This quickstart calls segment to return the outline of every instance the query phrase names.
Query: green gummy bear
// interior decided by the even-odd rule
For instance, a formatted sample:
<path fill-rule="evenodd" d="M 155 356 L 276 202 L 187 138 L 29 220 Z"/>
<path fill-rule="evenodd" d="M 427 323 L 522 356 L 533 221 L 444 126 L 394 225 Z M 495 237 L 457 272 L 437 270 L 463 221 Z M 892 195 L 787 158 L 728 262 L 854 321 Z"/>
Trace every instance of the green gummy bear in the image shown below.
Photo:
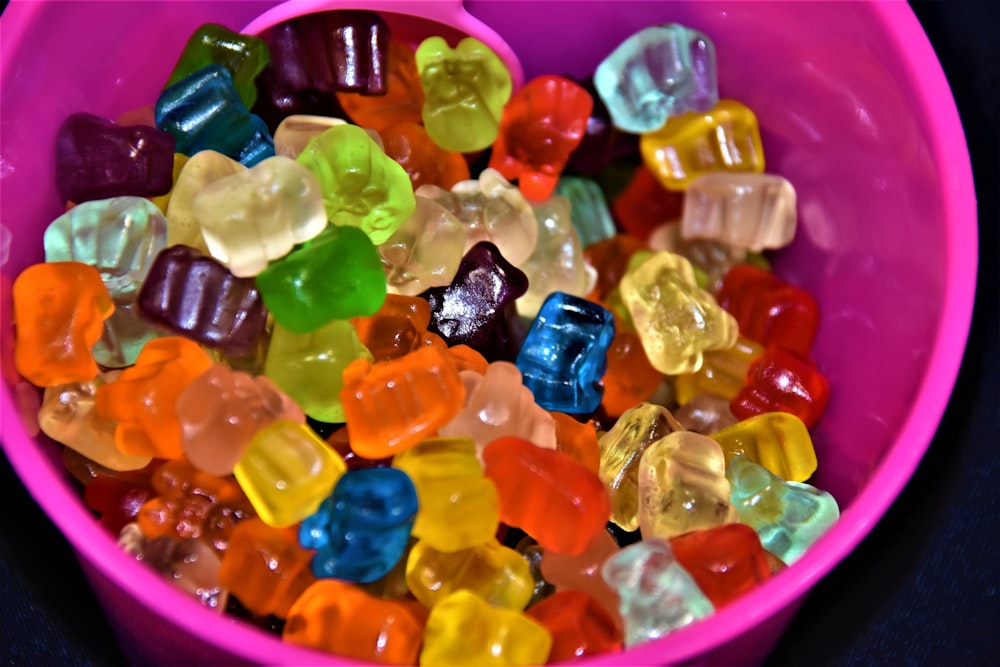
<path fill-rule="evenodd" d="M 270 49 L 265 41 L 257 37 L 236 33 L 221 25 L 208 23 L 201 26 L 192 34 L 185 46 L 164 88 L 167 88 L 199 70 L 213 64 L 222 65 L 232 75 L 233 85 L 248 110 L 254 106 L 257 96 L 255 79 L 270 61 Z"/>
<path fill-rule="evenodd" d="M 364 129 L 355 125 L 344 124 L 331 127 L 310 140 L 296 159 L 314 174 L 320 183 L 328 218 L 334 225 L 356 227 L 364 231 L 375 245 L 383 244 L 401 224 L 415 212 L 416 204 L 412 184 L 408 175 L 402 166 L 386 154 Z"/>
<path fill-rule="evenodd" d="M 512 93 L 512 79 L 509 71 L 499 56 L 480 41 L 470 37 L 465 38 L 452 50 L 442 37 L 430 37 L 420 44 L 415 53 L 415 59 L 425 100 L 422 110 L 422 119 L 427 132 L 434 142 L 446 150 L 460 152 L 472 152 L 488 148 L 496 139 L 503 110 Z"/>
<path fill-rule="evenodd" d="M 316 330 L 332 320 L 372 315 L 383 305 L 387 292 L 386 283 L 379 253 L 367 235 L 357 228 L 330 226 L 324 232 L 280 260 L 272 263 L 256 276 L 257 288 L 266 306 L 279 324 L 293 332 L 304 333 Z"/>

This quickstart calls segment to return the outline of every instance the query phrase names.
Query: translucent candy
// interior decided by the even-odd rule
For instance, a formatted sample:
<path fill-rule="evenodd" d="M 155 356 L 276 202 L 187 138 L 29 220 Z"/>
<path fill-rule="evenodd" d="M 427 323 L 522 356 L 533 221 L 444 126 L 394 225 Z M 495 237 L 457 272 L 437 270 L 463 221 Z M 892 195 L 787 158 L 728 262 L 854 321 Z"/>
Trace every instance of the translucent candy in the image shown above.
<path fill-rule="evenodd" d="M 731 499 L 741 522 L 753 527 L 757 532 L 765 549 L 790 566 L 838 520 L 840 514 L 837 502 L 830 494 L 807 484 L 785 481 L 743 456 L 737 455 L 730 462 L 726 473 L 732 488 Z"/>
<path fill-rule="evenodd" d="M 572 176 L 562 176 L 556 188 L 556 193 L 568 199 L 571 205 L 573 226 L 577 233 L 582 246 L 586 247 L 615 235 L 616 231 L 615 223 L 600 185 L 592 179 Z"/>
<path fill-rule="evenodd" d="M 597 66 L 594 76 L 594 85 L 607 107 L 615 126 L 624 131 L 638 134 L 658 130 L 670 117 L 689 111 L 707 111 L 718 102 L 718 87 L 714 44 L 707 36 L 695 30 L 675 23 L 648 27 L 637 32 L 623 42 Z"/>
<path fill-rule="evenodd" d="M 731 462 L 734 456 L 741 455 L 766 468 L 773 474 L 788 481 L 803 482 L 810 478 L 817 468 L 817 459 L 809 431 L 798 417 L 784 412 L 768 412 L 747 419 L 712 434 L 712 438 L 718 442 L 723 449 L 727 462 Z"/>
<path fill-rule="evenodd" d="M 471 591 L 459 590 L 441 601 L 431 612 L 428 618 L 420 658 L 420 665 L 430 667 L 462 667 L 472 664 L 488 667 L 502 667 L 506 665 L 540 665 L 545 663 L 552 646 L 552 638 L 546 628 L 517 610 L 495 608 Z"/>
<path fill-rule="evenodd" d="M 750 526 L 740 523 L 729 523 L 712 528 L 688 532 L 674 537 L 668 541 L 678 562 L 690 574 L 701 590 L 716 608 L 723 606 L 768 580 L 772 574 L 766 553 L 756 532 Z"/>
<path fill-rule="evenodd" d="M 434 186 L 421 186 L 416 194 L 433 199 L 453 213 L 466 229 L 466 253 L 479 242 L 488 241 L 495 245 L 506 260 L 518 267 L 533 253 L 538 237 L 538 225 L 533 209 L 517 187 L 513 186 L 496 170 L 488 168 L 483 170 L 478 179 L 462 181 L 453 185 L 450 192 Z"/>
<path fill-rule="evenodd" d="M 497 170 L 509 180 L 517 179 L 521 191 L 530 201 L 542 201 L 551 195 L 571 154 L 582 141 L 593 106 L 593 100 L 585 89 L 570 79 L 553 75 L 542 75 L 531 80 L 515 93 L 504 107 L 497 138 L 493 145 L 488 166 Z"/>
<path fill-rule="evenodd" d="M 347 582 L 324 578 L 305 590 L 289 611 L 282 633 L 282 640 L 289 643 L 318 649 L 351 659 L 394 665 L 413 665 L 417 663 L 422 639 L 426 613 L 415 602 L 380 599 Z"/>
<path fill-rule="evenodd" d="M 590 292 L 597 280 L 596 272 L 584 260 L 580 239 L 571 219 L 570 202 L 562 196 L 555 195 L 532 207 L 538 222 L 538 239 L 534 250 L 528 259 L 519 267 L 528 278 L 528 290 L 516 303 L 519 315 L 523 317 L 534 318 L 546 298 L 555 291 L 581 297 L 585 296 Z"/>
<path fill-rule="evenodd" d="M 383 243 L 415 210 L 414 194 L 407 172 L 383 151 L 364 130 L 357 126 L 346 124 L 333 126 L 311 139 L 296 159 L 314 174 L 321 186 L 328 220 L 335 225 L 357 227 L 366 233 L 375 245 Z"/>
<path fill-rule="evenodd" d="M 387 574 L 396 564 L 406 549 L 418 506 L 417 494 L 412 482 L 403 471 L 392 468 L 372 468 L 346 471 L 338 480 L 331 496 L 324 501 L 316 512 L 303 520 L 299 528 L 299 539 L 302 546 L 316 551 L 312 564 L 313 573 L 320 578 L 333 578 L 362 583 L 374 582 Z"/>
<path fill-rule="evenodd" d="M 303 151 L 312 139 L 332 127 L 347 124 L 347 121 L 339 118 L 301 114 L 296 114 L 285 117 L 275 129 L 274 138 L 276 154 L 294 159 Z"/>
<path fill-rule="evenodd" d="M 47 262 L 76 261 L 93 266 L 99 271 L 115 306 L 115 311 L 106 322 L 101 339 L 93 349 L 95 360 L 104 367 L 121 368 L 133 364 L 144 344 L 159 335 L 155 328 L 140 317 L 135 304 L 140 290 L 156 255 L 167 245 L 167 221 L 157 207 L 146 198 L 129 196 L 91 201 L 76 206 L 54 220 L 46 229 L 44 238 Z"/>
<path fill-rule="evenodd" d="M 828 380 L 809 358 L 782 347 L 772 346 L 750 364 L 744 386 L 730 403 L 730 409 L 737 418 L 744 419 L 766 412 L 788 412 L 800 418 L 807 428 L 812 428 L 824 414 L 829 399 L 830 387 Z"/>
<path fill-rule="evenodd" d="M 789 244 L 794 236 L 797 222 L 795 189 L 787 179 L 774 174 L 716 172 L 703 174 L 692 180 L 686 189 L 680 228 L 683 238 L 714 240 L 732 246 L 757 251 L 780 248 Z"/>
<path fill-rule="evenodd" d="M 612 503 L 611 521 L 626 530 L 633 531 L 639 527 L 639 465 L 642 455 L 649 446 L 672 432 L 684 430 L 667 408 L 649 403 L 642 403 L 623 413 L 610 430 L 599 437 L 601 456 L 599 475 L 609 491 Z"/>
<path fill-rule="evenodd" d="M 326 228 L 327 224 L 320 185 L 311 172 L 290 157 L 276 156 L 262 161 L 251 168 L 214 181 L 194 196 L 192 203 L 192 214 L 201 231 L 210 253 L 238 277 L 254 277 L 272 261 L 287 255 L 294 246 L 314 238 Z"/>
<path fill-rule="evenodd" d="M 627 326 L 616 320 L 615 327 L 615 336 L 607 353 L 607 371 L 603 379 L 604 393 L 601 404 L 604 411 L 610 417 L 618 417 L 631 408 L 651 397 L 664 380 L 664 376 L 651 365 L 638 335 Z"/>
<path fill-rule="evenodd" d="M 739 333 L 736 320 L 719 306 L 710 294 L 697 287 L 692 266 L 686 259 L 668 252 L 656 253 L 622 278 L 621 296 L 650 361 L 655 368 L 666 375 L 698 371 L 702 364 L 703 354 L 707 350 L 731 348 Z"/>
<path fill-rule="evenodd" d="M 590 595 L 580 591 L 565 590 L 557 593 L 528 608 L 525 614 L 546 628 L 552 636 L 553 644 L 548 659 L 549 663 L 573 660 L 588 655 L 614 653 L 622 649 L 622 633 L 615 621 Z"/>
<path fill-rule="evenodd" d="M 388 290 L 393 293 L 408 295 L 416 295 L 430 288 L 447 286 L 455 278 L 466 244 L 466 229 L 451 212 L 438 202 L 418 194 L 415 198 L 416 204 L 415 212 L 383 243 L 378 248 L 386 278 Z"/>
<path fill-rule="evenodd" d="M 182 446 L 186 458 L 201 471 L 220 476 L 230 474 L 257 431 L 279 419 L 283 419 L 305 424 L 305 417 L 299 406 L 286 396 L 265 376 L 254 377 L 244 373 L 231 370 L 225 365 L 217 363 L 188 385 L 177 397 L 175 408 L 181 427 Z"/>
<path fill-rule="evenodd" d="M 714 613 L 714 607 L 701 591 L 688 572 L 677 562 L 668 543 L 660 539 L 649 538 L 627 547 L 610 557 L 602 567 L 602 576 L 619 594 L 621 602 L 620 610 L 624 625 L 624 646 L 630 647 L 661 637 Z"/>
<path fill-rule="evenodd" d="M 174 135 L 177 151 L 190 156 L 204 149 L 216 150 L 248 167 L 275 155 L 272 138 L 264 121 L 259 117 L 250 113 L 234 86 L 231 74 L 222 65 L 214 64 L 198 70 L 164 90 L 157 99 L 155 107 L 156 127 Z"/>
<path fill-rule="evenodd" d="M 450 422 L 439 429 L 439 435 L 446 437 L 469 437 L 475 442 L 478 453 L 491 441 L 504 436 L 517 436 L 531 441 L 535 446 L 556 450 L 556 429 L 554 420 L 549 412 L 537 405 L 530 390 L 523 385 L 521 373 L 514 364 L 506 362 L 493 362 L 489 366 L 484 374 L 469 370 L 459 372 L 466 387 L 466 400 L 464 406 Z"/>
<path fill-rule="evenodd" d="M 749 260 L 749 254 L 746 249 L 737 248 L 711 240 L 695 239 L 686 239 L 682 237 L 680 224 L 675 220 L 655 228 L 649 236 L 648 243 L 651 249 L 657 251 L 668 251 L 686 258 L 695 270 L 698 286 L 716 296 L 721 287 L 723 279 L 732 268 Z"/>
<path fill-rule="evenodd" d="M 714 107 L 701 113 L 688 113 L 670 118 L 661 128 L 643 135 L 640 139 L 640 149 L 645 166 L 654 174 L 664 188 L 684 191 L 695 177 L 706 173 L 724 171 L 739 172 L 764 172 L 765 163 L 758 122 L 752 110 L 741 103 L 731 100 L 720 100 Z"/>
<path fill-rule="evenodd" d="M 497 490 L 492 481 L 484 477 L 482 466 L 476 458 L 475 442 L 467 438 L 429 438 L 410 449 L 394 456 L 392 466 L 407 473 L 415 485 L 419 500 L 419 508 L 413 528 L 413 535 L 438 551 L 453 552 L 480 546 L 493 538 L 496 533 L 499 516 Z"/>
<path fill-rule="evenodd" d="M 360 342 L 371 352 L 374 362 L 387 361 L 400 358 L 421 348 L 434 345 L 444 347 L 443 342 L 436 336 L 428 331 L 431 316 L 429 304 L 422 298 L 389 294 L 381 308 L 372 316 L 352 318 L 351 322 L 358 334 Z"/>
<path fill-rule="evenodd" d="M 596 410 L 600 403 L 603 392 L 600 382 L 606 370 L 606 355 L 614 336 L 614 321 L 611 312 L 593 302 L 561 292 L 555 292 L 546 299 L 528 331 L 516 360 L 525 385 L 531 390 L 537 403 L 543 408 L 577 414 L 587 414 Z"/>
<path fill-rule="evenodd" d="M 711 435 L 717 431 L 737 423 L 737 419 L 730 410 L 730 400 L 712 394 L 702 393 L 692 397 L 682 406 L 675 411 L 674 415 L 686 430 L 692 431 L 706 435 Z"/>
<path fill-rule="evenodd" d="M 418 122 L 402 121 L 383 128 L 381 134 L 386 154 L 400 164 L 406 171 L 415 190 L 425 185 L 433 185 L 450 190 L 456 183 L 470 179 L 469 166 L 465 157 L 460 153 L 445 150 L 436 144 Z"/>
<path fill-rule="evenodd" d="M 346 467 L 341 458 L 325 443 L 316 436 L 308 426 L 285 420 L 279 420 L 257 432 L 234 469 L 234 475 L 259 516 L 270 526 L 285 527 L 292 525 L 315 513 L 324 499 L 329 496 Z"/>
<path fill-rule="evenodd" d="M 725 472 L 726 460 L 721 448 L 713 439 L 699 434 L 680 431 L 672 433 L 649 445 L 643 453 L 638 466 L 639 528 L 645 540 L 655 537 L 665 539 L 693 530 L 709 528 L 736 520 L 736 510 L 729 504 L 730 489 Z"/>
<path fill-rule="evenodd" d="M 620 604 L 618 593 L 601 575 L 601 568 L 608 559 L 619 551 L 619 546 L 607 531 L 601 531 L 580 555 L 562 554 L 544 550 L 540 565 L 541 572 L 545 579 L 553 584 L 558 592 L 567 591 L 578 591 L 583 592 L 596 601 L 607 613 L 617 627 L 621 627 Z"/>
<path fill-rule="evenodd" d="M 462 407 L 465 396 L 465 389 L 458 372 L 442 346 L 422 347 L 400 358 L 372 365 L 364 359 L 353 362 L 344 369 L 340 400 L 350 432 L 351 447 L 358 455 L 372 459 L 387 457 L 413 446 L 449 422 Z"/>
<path fill-rule="evenodd" d="M 191 156 L 183 166 L 176 179 L 166 211 L 168 229 L 167 238 L 168 245 L 186 245 L 197 249 L 205 254 L 210 254 L 200 227 L 194 216 L 192 209 L 194 198 L 203 188 L 218 180 L 246 170 L 244 165 L 214 150 L 201 150 Z"/>
<path fill-rule="evenodd" d="M 545 549 L 560 553 L 580 554 L 604 528 L 610 515 L 610 502 L 607 491 L 596 474 L 564 453 L 537 447 L 523 438 L 506 437 L 495 440 L 483 449 L 484 474 L 496 484 L 500 506 L 500 519 L 505 525 L 519 527 L 534 538 Z"/>
<path fill-rule="evenodd" d="M 57 385 L 46 388 L 38 416 L 38 422 L 42 432 L 91 460 L 114 471 L 137 470 L 145 467 L 152 459 L 148 456 L 130 456 L 119 452 L 115 445 L 116 422 L 100 418 L 94 411 L 95 397 L 98 386 L 117 377 L 119 371 L 110 371 L 98 375 L 90 381 Z"/>
<path fill-rule="evenodd" d="M 101 337 L 105 320 L 114 312 L 114 304 L 96 268 L 79 262 L 49 262 L 30 266 L 19 274 L 11 289 L 16 336 L 14 342 L 14 363 L 18 372 L 35 387 L 49 387 L 70 382 L 85 382 L 97 375 L 97 365 L 90 350 Z"/>
<path fill-rule="evenodd" d="M 496 139 L 503 108 L 511 97 L 512 81 L 509 71 L 499 57 L 483 43 L 471 37 L 463 38 L 453 50 L 442 37 L 434 36 L 423 40 L 416 50 L 415 60 L 425 98 L 422 110 L 422 119 L 428 133 L 436 143 L 447 150 L 459 152 L 474 152 L 490 146 Z"/>
<path fill-rule="evenodd" d="M 493 539 L 481 545 L 454 552 L 438 551 L 423 541 L 418 541 L 411 551 L 407 562 L 406 577 L 411 593 L 430 610 L 454 592 L 464 589 L 470 591 L 495 607 L 516 610 L 523 610 L 533 594 L 534 583 L 527 561 L 516 551 L 504 546 Z"/>
<path fill-rule="evenodd" d="M 329 226 L 319 236 L 280 260 L 272 263 L 257 275 L 256 284 L 265 304 L 277 323 L 296 333 L 312 332 L 333 321 L 374 314 L 383 305 L 387 292 L 379 255 L 368 236 L 358 229 L 351 227 Z"/>
<path fill-rule="evenodd" d="M 732 347 L 724 350 L 715 350 L 704 354 L 702 367 L 697 372 L 678 375 L 675 379 L 676 399 L 679 404 L 683 405 L 694 396 L 700 393 L 711 393 L 731 400 L 742 388 L 751 362 L 764 352 L 764 348 L 750 339 L 740 336 Z"/>
<path fill-rule="evenodd" d="M 374 96 L 370 94 L 341 92 L 336 93 L 339 103 L 355 124 L 381 132 L 389 126 L 399 122 L 420 123 L 424 97 L 417 69 L 414 48 L 406 43 L 394 40 L 389 42 L 386 52 L 386 69 L 383 75 L 386 84 L 384 94 Z"/>
<path fill-rule="evenodd" d="M 265 374 L 285 393 L 298 403 L 308 416 L 321 421 L 340 424 L 346 419 L 339 395 L 343 386 L 343 370 L 355 359 L 370 359 L 371 355 L 359 341 L 354 327 L 347 320 L 335 320 L 311 333 L 300 334 L 289 331 L 279 324 L 275 324 L 265 362 Z"/>
<path fill-rule="evenodd" d="M 247 108 L 252 108 L 256 100 L 257 92 L 254 80 L 268 62 L 270 58 L 269 48 L 263 40 L 257 37 L 236 33 L 221 25 L 208 23 L 201 26 L 190 36 L 164 87 L 169 87 L 202 68 L 215 63 L 223 65 L 232 76 L 233 84 Z"/>

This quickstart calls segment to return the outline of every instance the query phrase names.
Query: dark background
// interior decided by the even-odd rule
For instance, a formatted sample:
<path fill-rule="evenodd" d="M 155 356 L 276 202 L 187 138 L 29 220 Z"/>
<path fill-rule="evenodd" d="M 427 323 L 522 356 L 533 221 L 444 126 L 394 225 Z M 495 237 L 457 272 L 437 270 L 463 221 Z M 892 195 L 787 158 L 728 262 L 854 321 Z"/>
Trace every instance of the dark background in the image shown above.
<path fill-rule="evenodd" d="M 910 484 L 861 546 L 814 589 L 767 663 L 779 665 L 973 665 L 1000 664 L 1000 525 L 998 521 L 1000 430 L 1000 361 L 998 357 L 998 259 L 1000 128 L 1000 47 L 1000 5 L 958 0 L 951 2 L 912 2 L 951 83 L 968 139 L 979 203 L 980 257 L 977 303 L 967 350 L 954 393 L 934 441 Z M 0 533 L 0 655 L 3 665 L 122 665 L 112 634 L 66 542 L 30 498 L 6 461 L 0 456 L 0 507 L 6 526 Z"/>

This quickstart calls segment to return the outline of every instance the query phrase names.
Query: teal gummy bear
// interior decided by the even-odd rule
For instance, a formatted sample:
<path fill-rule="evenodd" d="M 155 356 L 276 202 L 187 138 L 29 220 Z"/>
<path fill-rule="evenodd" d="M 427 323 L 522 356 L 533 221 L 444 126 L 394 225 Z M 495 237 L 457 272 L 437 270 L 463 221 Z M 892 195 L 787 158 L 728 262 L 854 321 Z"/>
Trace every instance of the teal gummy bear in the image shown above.
<path fill-rule="evenodd" d="M 738 512 L 739 521 L 752 527 L 756 530 L 765 549 L 790 566 L 839 519 L 839 507 L 833 496 L 808 484 L 786 481 L 742 455 L 736 455 L 730 462 L 726 472 L 731 488 L 731 502 Z"/>
<path fill-rule="evenodd" d="M 317 329 L 330 321 L 374 314 L 384 303 L 387 291 L 380 255 L 370 239 L 363 231 L 354 227 L 329 226 L 324 232 L 280 260 L 272 263 L 255 277 L 258 290 L 266 306 L 278 323 L 295 333 L 306 333 Z"/>
<path fill-rule="evenodd" d="M 640 134 L 657 130 L 672 116 L 691 111 L 707 111 L 717 104 L 719 97 L 714 44 L 706 35 L 678 24 L 668 24 L 646 28 L 630 36 L 599 64 L 594 73 L 594 86 L 607 108 L 613 124 L 624 132 Z"/>
<path fill-rule="evenodd" d="M 141 318 L 135 306 L 140 288 L 156 255 L 167 246 L 167 221 L 157 206 L 144 197 L 125 196 L 85 202 L 76 206 L 54 220 L 45 231 L 43 239 L 46 262 L 76 261 L 94 266 L 99 272 L 115 305 L 115 312 L 106 320 L 102 337 L 92 349 L 96 362 L 109 368 L 121 368 L 134 364 L 144 344 L 162 334 L 150 323 Z"/>
<path fill-rule="evenodd" d="M 584 248 L 600 241 L 610 238 L 616 234 L 617 230 L 602 189 L 596 181 L 588 178 L 569 176 L 563 176 L 558 182 L 556 193 L 567 198 L 571 205 L 571 220 L 579 236 L 581 244 Z"/>
<path fill-rule="evenodd" d="M 400 164 L 385 154 L 365 130 L 355 125 L 344 124 L 331 127 L 310 140 L 296 159 L 315 175 L 321 186 L 328 219 L 334 225 L 357 227 L 366 233 L 375 245 L 383 244 L 415 211 L 416 205 L 412 184 L 408 175 Z"/>
<path fill-rule="evenodd" d="M 220 64 L 212 64 L 197 71 L 162 91 L 155 104 L 155 120 L 157 128 L 168 132 L 176 138 L 176 152 L 189 156 L 203 150 L 215 150 L 249 167 L 275 155 L 273 140 L 265 122 L 257 115 L 250 113 L 233 84 L 232 74 Z"/>
<path fill-rule="evenodd" d="M 618 593 L 620 608 L 624 629 L 624 644 L 629 647 L 667 635 L 676 630 L 714 613 L 714 607 L 702 592 L 689 573 L 678 563 L 668 542 L 658 538 L 652 538 L 635 543 L 613 554 L 602 566 L 601 575 L 611 588 Z"/>

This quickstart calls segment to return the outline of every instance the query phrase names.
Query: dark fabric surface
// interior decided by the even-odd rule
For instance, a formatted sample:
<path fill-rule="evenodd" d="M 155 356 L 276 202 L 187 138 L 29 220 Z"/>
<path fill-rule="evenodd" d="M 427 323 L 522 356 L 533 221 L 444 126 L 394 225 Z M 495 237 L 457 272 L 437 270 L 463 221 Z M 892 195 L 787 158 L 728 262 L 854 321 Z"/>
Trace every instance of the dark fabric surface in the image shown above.
<path fill-rule="evenodd" d="M 1000 661 L 1000 532 L 998 528 L 1000 420 L 1000 361 L 998 357 L 998 243 L 1000 175 L 998 44 L 994 36 L 1000 24 L 1000 5 L 961 0 L 954 2 L 916 2 L 912 5 L 937 51 L 953 89 L 969 141 L 980 208 L 980 272 L 977 305 L 965 360 L 952 398 L 937 435 L 917 473 L 889 512 L 857 550 L 815 588 L 770 658 L 768 664 L 877 665 L 987 665 Z M 23 489 L 6 460 L 0 457 L 0 504 L 6 523 L 0 534 L 0 659 L 4 665 L 116 665 L 124 662 L 108 626 L 67 544 Z"/>

